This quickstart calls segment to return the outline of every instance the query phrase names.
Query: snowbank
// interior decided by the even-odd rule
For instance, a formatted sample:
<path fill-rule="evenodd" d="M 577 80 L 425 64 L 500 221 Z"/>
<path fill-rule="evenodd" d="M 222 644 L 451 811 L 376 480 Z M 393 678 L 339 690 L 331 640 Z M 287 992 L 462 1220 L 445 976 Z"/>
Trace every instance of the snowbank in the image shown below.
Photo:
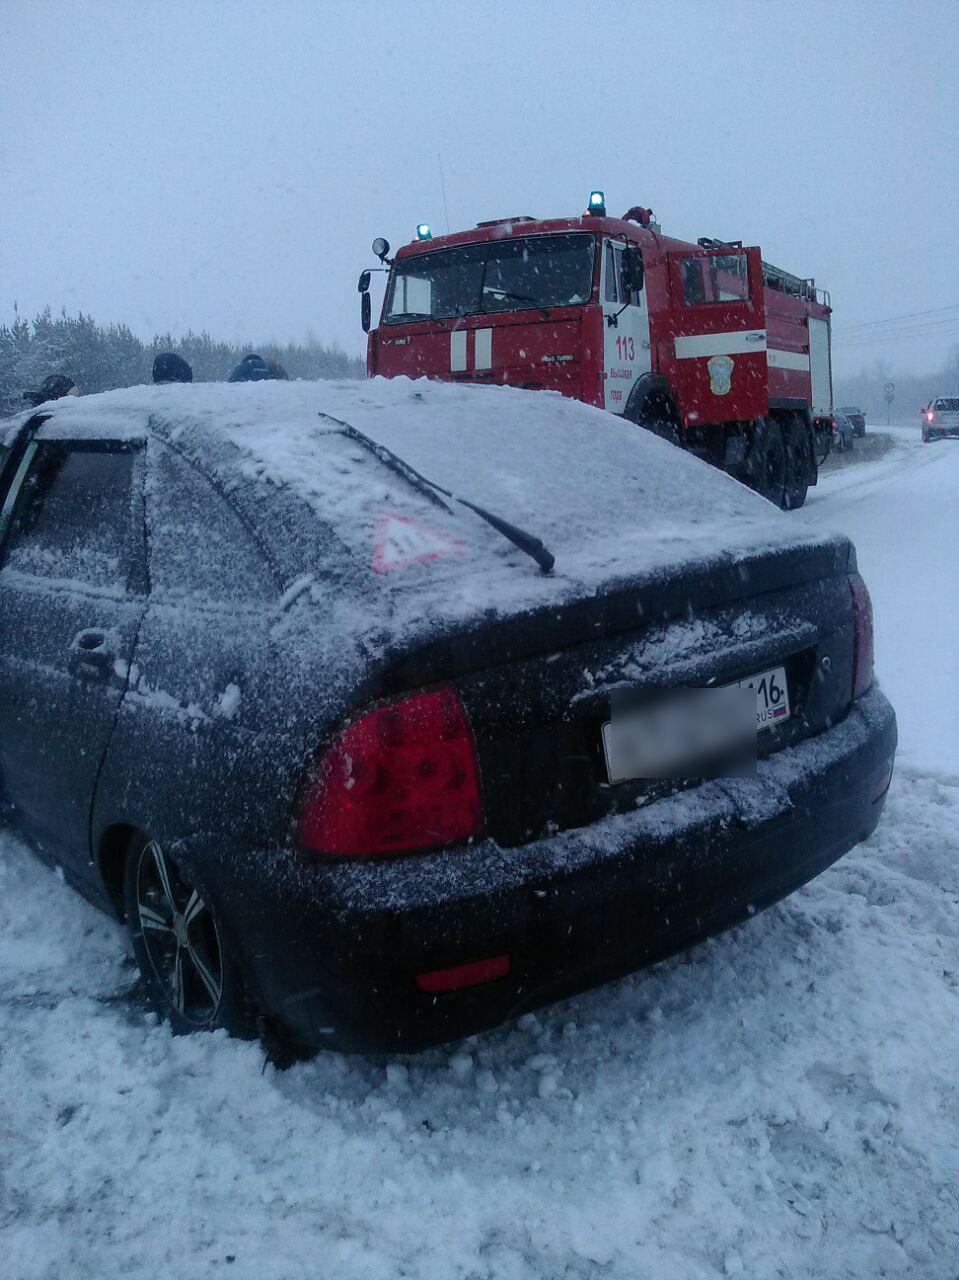
<path fill-rule="evenodd" d="M 870 1280 L 886 1275 L 952 1280 L 959 1241 L 955 1173 L 959 1012 L 956 830 L 959 826 L 959 789 L 929 777 L 899 776 L 883 823 L 874 837 L 797 895 L 740 929 L 652 970 L 449 1050 L 377 1063 L 328 1054 L 281 1075 L 263 1067 L 258 1047 L 217 1037 L 176 1039 L 146 1018 L 134 994 L 121 930 L 89 908 L 9 837 L 0 846 L 0 1268 L 12 1280 L 177 1275 L 183 1279 L 296 1280 L 320 1274 L 360 1280 L 560 1277 L 829 1277 Z"/>
<path fill-rule="evenodd" d="M 876 671 L 898 715 L 899 761 L 959 777 L 959 545 L 959 442 L 947 440 L 923 446 L 917 427 L 896 431 L 901 447 L 876 463 L 853 467 L 825 479 L 811 493 L 807 507 L 794 515 L 810 529 L 838 528 L 855 542 L 860 570 L 868 585 L 874 605 Z"/>

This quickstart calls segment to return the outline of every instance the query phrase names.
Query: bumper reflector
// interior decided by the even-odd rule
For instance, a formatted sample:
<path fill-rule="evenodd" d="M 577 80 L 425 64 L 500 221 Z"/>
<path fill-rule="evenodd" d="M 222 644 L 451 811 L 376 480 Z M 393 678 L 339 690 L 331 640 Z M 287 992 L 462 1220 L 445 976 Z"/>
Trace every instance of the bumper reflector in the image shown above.
<path fill-rule="evenodd" d="M 415 979 L 417 987 L 424 992 L 439 993 L 454 991 L 505 977 L 510 973 L 510 959 L 508 953 L 453 967 L 417 974 Z"/>

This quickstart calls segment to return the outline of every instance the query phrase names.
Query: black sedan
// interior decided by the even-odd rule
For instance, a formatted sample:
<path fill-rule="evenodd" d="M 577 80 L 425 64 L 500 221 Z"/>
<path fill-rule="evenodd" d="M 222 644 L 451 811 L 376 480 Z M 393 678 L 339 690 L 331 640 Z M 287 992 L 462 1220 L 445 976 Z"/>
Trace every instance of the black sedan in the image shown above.
<path fill-rule="evenodd" d="M 854 435 L 858 437 L 866 436 L 866 421 L 865 412 L 860 408 L 856 406 L 845 406 L 840 408 L 836 411 L 845 416 L 851 424 Z"/>
<path fill-rule="evenodd" d="M 83 893 L 125 921 L 150 1001 L 178 1032 L 219 1027 L 289 1045 L 380 1051 L 439 1043 L 636 969 L 746 918 L 805 883 L 873 830 L 881 814 L 896 747 L 895 714 L 872 679 L 872 617 L 852 546 L 842 537 L 804 532 L 726 475 L 611 416 L 545 392 L 379 380 L 364 383 L 154 387 L 58 402 L 0 427 L 0 803 L 39 853 Z"/>

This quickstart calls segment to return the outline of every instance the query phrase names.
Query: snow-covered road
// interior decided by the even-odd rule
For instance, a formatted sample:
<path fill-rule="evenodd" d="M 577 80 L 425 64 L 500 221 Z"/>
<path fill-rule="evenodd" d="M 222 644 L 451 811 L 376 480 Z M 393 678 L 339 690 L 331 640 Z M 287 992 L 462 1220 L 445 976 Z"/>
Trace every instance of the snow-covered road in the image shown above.
<path fill-rule="evenodd" d="M 818 488 L 811 491 L 800 518 L 819 528 L 824 522 L 850 535 L 856 544 L 860 568 L 872 594 L 876 623 L 876 662 L 881 682 L 897 709 L 900 735 L 899 762 L 959 776 L 959 441 L 946 440 L 923 446 L 918 426 L 901 426 L 892 430 L 899 447 L 879 461 L 825 475 Z"/>
<path fill-rule="evenodd" d="M 877 609 L 877 669 L 899 712 L 903 754 L 884 820 L 874 837 L 801 892 L 744 927 L 649 971 L 450 1050 L 385 1063 L 326 1055 L 283 1074 L 265 1069 L 258 1047 L 217 1037 L 174 1040 L 127 995 L 132 975 L 120 929 L 87 906 L 9 837 L 0 837 L 0 1275 L 5 1280 L 111 1280 L 115 1277 L 355 1278 L 686 1280 L 900 1276 L 955 1280 L 959 1258 L 959 1087 L 959 782 L 956 567 L 959 544 L 959 443 L 923 449 L 911 431 L 888 458 L 828 476 L 798 519 L 835 525 L 854 536 Z"/>

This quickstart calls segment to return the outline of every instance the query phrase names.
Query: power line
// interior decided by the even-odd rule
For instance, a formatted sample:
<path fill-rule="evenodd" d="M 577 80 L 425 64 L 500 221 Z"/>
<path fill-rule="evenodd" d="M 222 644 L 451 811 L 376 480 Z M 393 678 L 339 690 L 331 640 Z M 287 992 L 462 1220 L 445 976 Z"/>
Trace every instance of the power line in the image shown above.
<path fill-rule="evenodd" d="M 959 317 L 955 320 L 946 324 L 916 325 L 872 333 L 847 335 L 841 332 L 833 338 L 833 346 L 859 346 L 880 343 L 886 343 L 917 338 L 925 338 L 948 337 L 954 334 L 959 336 Z"/>
<path fill-rule="evenodd" d="M 934 332 L 948 329 L 959 324 L 959 315 L 951 317 L 943 317 L 900 322 L 882 329 L 867 331 L 849 331 L 835 325 L 833 331 L 837 339 L 852 341 L 882 339 L 894 334 L 909 332 Z"/>
<path fill-rule="evenodd" d="M 922 317 L 937 315 L 943 312 L 959 311 L 959 304 L 949 304 L 951 305 L 910 313 L 904 313 L 900 315 L 864 322 L 849 326 L 845 331 L 850 332 L 874 328 L 907 320 Z"/>

